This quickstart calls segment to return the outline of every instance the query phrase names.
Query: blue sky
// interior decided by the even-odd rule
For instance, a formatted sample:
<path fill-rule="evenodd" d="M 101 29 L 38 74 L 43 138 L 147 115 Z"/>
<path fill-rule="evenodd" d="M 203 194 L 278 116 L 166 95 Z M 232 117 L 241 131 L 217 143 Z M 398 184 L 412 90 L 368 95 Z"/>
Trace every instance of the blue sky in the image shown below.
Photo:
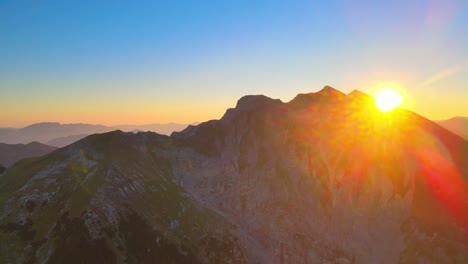
<path fill-rule="evenodd" d="M 220 1 L 15 1 L 1 0 L 0 8 L 0 126 L 19 126 L 39 121 L 80 122 L 111 124 L 121 123 L 191 122 L 219 118 L 228 107 L 232 107 L 238 98 L 246 94 L 262 94 L 288 101 L 298 93 L 317 91 L 327 84 L 346 92 L 356 89 L 369 92 L 380 83 L 395 83 L 405 91 L 407 107 L 432 119 L 447 118 L 454 115 L 468 115 L 468 6 L 466 1 Z"/>

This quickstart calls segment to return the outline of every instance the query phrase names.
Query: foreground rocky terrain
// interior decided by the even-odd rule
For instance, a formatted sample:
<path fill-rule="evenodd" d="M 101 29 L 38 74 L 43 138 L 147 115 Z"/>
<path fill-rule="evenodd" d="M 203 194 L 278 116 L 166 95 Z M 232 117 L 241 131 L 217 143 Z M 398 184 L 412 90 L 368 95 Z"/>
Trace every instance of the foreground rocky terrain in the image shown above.
<path fill-rule="evenodd" d="M 468 201 L 467 194 L 468 166 L 468 142 L 425 118 L 401 108 L 384 114 L 376 110 L 370 97 L 357 91 L 347 95 L 327 86 L 321 92 L 299 95 L 287 104 L 264 96 L 245 96 L 219 120 L 209 121 L 166 136 L 149 132 L 133 134 L 119 131 L 92 135 L 43 157 L 24 160 L 9 168 L 0 178 L 0 239 L 9 243 L 0 243 L 0 263 L 466 263 L 468 259 Z"/>

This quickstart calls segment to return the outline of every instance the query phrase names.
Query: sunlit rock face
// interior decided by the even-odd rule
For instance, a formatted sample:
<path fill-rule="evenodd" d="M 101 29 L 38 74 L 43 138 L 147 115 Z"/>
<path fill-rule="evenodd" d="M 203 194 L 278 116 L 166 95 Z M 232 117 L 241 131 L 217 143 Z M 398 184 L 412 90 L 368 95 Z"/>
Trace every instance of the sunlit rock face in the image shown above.
<path fill-rule="evenodd" d="M 424 118 L 402 109 L 383 114 L 377 111 L 367 95 L 357 92 L 346 95 L 330 87 L 326 87 L 318 93 L 302 94 L 287 103 L 261 96 L 247 96 L 240 99 L 235 108 L 227 110 L 222 119 L 209 121 L 173 134 L 169 137 L 150 133 L 131 133 L 115 132 L 91 136 L 45 157 L 20 162 L 0 177 L 0 239 L 12 242 L 0 244 L 0 262 L 44 262 L 59 263 L 68 258 L 77 262 L 172 263 L 463 263 L 467 261 L 467 214 L 468 143 Z M 85 253 L 76 250 L 82 247 Z"/>
<path fill-rule="evenodd" d="M 206 123 L 186 135 L 175 133 L 176 142 L 181 136 L 183 142 L 211 140 L 201 149 L 188 145 L 188 150 L 181 151 L 172 159 L 174 178 L 199 200 L 234 219 L 250 234 L 254 235 L 271 263 L 313 263 L 317 261 L 340 261 L 352 263 L 413 263 L 418 261 L 439 263 L 467 259 L 463 238 L 466 234 L 463 224 L 466 219 L 466 188 L 467 142 L 443 132 L 438 127 L 413 113 L 401 110 L 388 114 L 377 113 L 366 95 L 355 92 L 349 97 L 327 86 L 320 93 L 299 95 L 289 103 L 283 103 L 260 96 L 251 96 L 240 99 L 235 109 L 229 109 L 220 121 Z M 447 179 L 456 178 L 454 182 L 445 183 L 454 193 L 448 199 L 460 205 L 459 214 L 454 214 L 429 193 L 427 174 L 420 160 L 431 156 L 424 151 L 439 153 L 445 158 L 444 162 L 457 168 L 458 175 L 439 175 Z M 451 229 L 456 230 L 452 242 L 446 243 Z M 447 170 L 438 173 L 452 173 Z M 453 145 L 456 140 L 460 145 Z"/>

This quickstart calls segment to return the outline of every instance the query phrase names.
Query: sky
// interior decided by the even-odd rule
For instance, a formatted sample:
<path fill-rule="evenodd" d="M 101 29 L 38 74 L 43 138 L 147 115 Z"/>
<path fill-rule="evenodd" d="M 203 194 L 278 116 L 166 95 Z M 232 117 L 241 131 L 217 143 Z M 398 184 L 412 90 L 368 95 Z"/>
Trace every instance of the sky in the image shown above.
<path fill-rule="evenodd" d="M 437 0 L 349 1 L 276 0 L 190 1 L 115 1 L 63 1 L 0 0 L 0 127 L 19 127 L 38 122 L 85 123 L 110 125 L 178 122 L 188 123 L 220 118 L 227 108 L 234 107 L 238 98 L 248 94 L 262 94 L 288 102 L 299 93 L 316 92 L 327 84 L 347 93 L 355 89 L 370 93 L 378 87 L 393 86 L 404 94 L 404 107 L 432 119 L 445 119 L 454 116 L 468 116 L 468 1 Z"/>

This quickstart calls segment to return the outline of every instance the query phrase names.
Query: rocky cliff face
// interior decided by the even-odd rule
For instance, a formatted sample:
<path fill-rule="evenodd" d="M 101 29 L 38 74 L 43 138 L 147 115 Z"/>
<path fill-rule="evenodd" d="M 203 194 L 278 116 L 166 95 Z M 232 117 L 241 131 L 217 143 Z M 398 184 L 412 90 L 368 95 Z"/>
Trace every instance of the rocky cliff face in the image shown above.
<path fill-rule="evenodd" d="M 317 261 L 336 261 L 362 263 L 412 263 L 417 262 L 452 263 L 466 259 L 466 216 L 467 142 L 444 131 L 434 124 L 416 114 L 402 110 L 386 115 L 376 112 L 367 96 L 354 92 L 349 97 L 327 86 L 320 93 L 300 95 L 287 104 L 260 96 L 251 96 L 240 99 L 235 109 L 230 109 L 221 120 L 203 124 L 185 132 L 172 134 L 177 141 L 186 143 L 190 150 L 180 152 L 171 163 L 175 165 L 174 175 L 181 185 L 210 206 L 222 211 L 256 237 L 269 257 L 268 263 L 313 263 Z M 434 172 L 443 185 L 450 185 L 446 200 L 458 205 L 455 212 L 448 211 L 433 194 L 428 185 Z M 452 166 L 457 168 L 456 173 L 441 167 Z M 438 158 L 433 168 L 424 167 Z M 205 142 L 200 147 L 192 142 Z"/>
<path fill-rule="evenodd" d="M 467 235 L 467 213 L 468 143 L 426 119 L 408 111 L 398 109 L 388 114 L 377 113 L 367 95 L 357 92 L 345 95 L 329 86 L 317 93 L 299 95 L 288 104 L 262 96 L 247 96 L 240 99 L 234 109 L 228 109 L 222 118 L 190 127 L 169 137 L 148 133 L 129 134 L 117 132 L 91 136 L 45 157 L 23 161 L 11 168 L 0 178 L 1 238 L 13 242 L 0 245 L 0 255 L 5 262 L 60 262 L 73 255 L 75 260 L 138 263 L 161 261 L 167 263 L 464 263 L 468 260 Z"/>

